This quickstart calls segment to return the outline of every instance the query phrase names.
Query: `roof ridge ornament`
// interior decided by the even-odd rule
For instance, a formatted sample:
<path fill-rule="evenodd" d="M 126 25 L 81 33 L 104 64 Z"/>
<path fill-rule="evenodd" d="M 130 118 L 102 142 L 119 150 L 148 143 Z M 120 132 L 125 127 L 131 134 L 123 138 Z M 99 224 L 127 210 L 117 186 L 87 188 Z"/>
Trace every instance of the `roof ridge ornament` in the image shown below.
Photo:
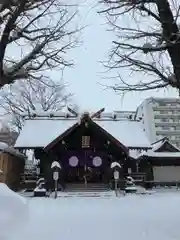
<path fill-rule="evenodd" d="M 93 118 L 100 118 L 101 114 L 101 113 L 105 111 L 105 108 L 103 108 L 94 113 L 89 117 Z"/>
<path fill-rule="evenodd" d="M 73 109 L 69 107 L 67 107 L 67 110 L 76 117 L 78 116 L 78 113 Z"/>

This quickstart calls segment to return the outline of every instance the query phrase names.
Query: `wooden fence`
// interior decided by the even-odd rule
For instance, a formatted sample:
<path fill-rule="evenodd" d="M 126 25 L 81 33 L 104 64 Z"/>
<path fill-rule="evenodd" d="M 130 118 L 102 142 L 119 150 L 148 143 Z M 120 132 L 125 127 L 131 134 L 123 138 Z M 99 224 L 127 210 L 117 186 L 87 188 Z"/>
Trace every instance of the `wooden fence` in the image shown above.
<path fill-rule="evenodd" d="M 21 174 L 24 170 L 24 159 L 23 155 L 19 154 L 14 154 L 7 152 L 1 151 L 0 154 L 0 182 L 2 182 L 6 184 L 12 189 L 17 190 L 19 187 L 20 186 Z"/>

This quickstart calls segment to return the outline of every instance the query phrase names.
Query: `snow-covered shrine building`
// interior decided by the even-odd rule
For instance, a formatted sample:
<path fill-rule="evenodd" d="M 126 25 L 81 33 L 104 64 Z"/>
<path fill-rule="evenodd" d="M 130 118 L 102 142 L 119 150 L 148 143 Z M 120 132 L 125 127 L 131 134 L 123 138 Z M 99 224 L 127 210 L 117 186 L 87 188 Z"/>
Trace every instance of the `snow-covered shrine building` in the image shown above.
<path fill-rule="evenodd" d="M 169 139 L 165 137 L 160 140 L 152 144 L 152 149 L 150 150 L 145 151 L 141 152 L 139 156 L 136 156 L 136 163 L 137 161 L 139 166 L 141 170 L 141 171 L 146 172 L 146 180 L 153 183 L 153 185 L 155 184 L 159 185 L 163 184 L 164 185 L 169 185 L 180 184 L 180 149 L 178 148 L 168 140 Z"/>
<path fill-rule="evenodd" d="M 84 112 L 83 114 L 79 114 L 68 108 L 68 112 L 54 113 L 35 113 L 30 117 L 26 118 L 24 126 L 15 144 L 15 148 L 25 153 L 32 149 L 34 153 L 34 158 L 40 162 L 40 175 L 43 175 L 47 181 L 52 183 L 52 176 L 51 165 L 53 161 L 58 161 L 61 167 L 60 182 L 65 186 L 70 183 L 84 183 L 85 179 L 89 183 L 95 183 L 108 184 L 113 181 L 113 176 L 111 166 L 111 162 L 117 162 L 121 165 L 120 178 L 123 179 L 125 175 L 130 174 L 137 176 L 143 176 L 144 180 L 155 180 L 164 179 L 161 175 L 167 173 L 160 170 L 157 166 L 165 165 L 169 166 L 175 163 L 180 166 L 180 151 L 176 148 L 178 154 L 174 152 L 175 148 L 167 141 L 155 151 L 154 150 L 157 143 L 152 146 L 148 140 L 140 122 L 130 119 L 123 119 L 116 113 L 107 113 L 102 109 L 95 113 Z M 164 154 L 160 159 L 159 154 L 161 147 L 169 146 L 167 156 L 171 155 L 168 159 L 166 156 L 164 161 Z M 180 180 L 180 167 L 173 170 L 178 172 L 179 180 Z M 177 157 L 172 157 L 173 153 Z"/>

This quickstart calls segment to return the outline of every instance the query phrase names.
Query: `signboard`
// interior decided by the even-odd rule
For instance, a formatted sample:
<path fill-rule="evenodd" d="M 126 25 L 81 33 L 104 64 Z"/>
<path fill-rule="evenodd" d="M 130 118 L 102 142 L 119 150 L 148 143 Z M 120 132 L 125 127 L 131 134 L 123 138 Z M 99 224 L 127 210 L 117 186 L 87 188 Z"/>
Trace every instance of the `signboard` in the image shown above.
<path fill-rule="evenodd" d="M 119 179 L 119 171 L 114 171 L 114 179 L 117 180 Z"/>
<path fill-rule="evenodd" d="M 54 181 L 57 181 L 59 178 L 59 172 L 55 171 L 54 173 L 53 171 L 53 177 Z"/>
<path fill-rule="evenodd" d="M 36 169 L 36 174 L 39 175 L 40 175 L 40 168 L 38 166 Z"/>

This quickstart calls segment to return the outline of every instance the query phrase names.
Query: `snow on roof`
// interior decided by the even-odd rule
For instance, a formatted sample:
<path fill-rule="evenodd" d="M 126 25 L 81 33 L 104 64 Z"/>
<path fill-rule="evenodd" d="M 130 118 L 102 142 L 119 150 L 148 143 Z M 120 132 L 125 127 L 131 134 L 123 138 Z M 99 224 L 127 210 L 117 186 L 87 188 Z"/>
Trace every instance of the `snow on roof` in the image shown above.
<path fill-rule="evenodd" d="M 15 156 L 22 158 L 25 158 L 25 155 L 24 155 L 12 147 L 8 146 L 6 143 L 2 142 L 0 142 L 0 152 L 8 153 Z"/>
<path fill-rule="evenodd" d="M 15 144 L 15 148 L 28 148 L 41 147 L 45 147 L 55 139 L 62 134 L 71 127 L 78 122 L 78 118 L 44 118 L 40 117 L 42 118 L 38 118 L 30 119 L 25 121 L 25 125 L 20 134 Z M 151 146 L 146 135 L 141 126 L 140 122 L 128 120 L 98 119 L 92 119 L 94 122 L 110 134 L 116 139 L 120 142 L 127 147 L 134 148 L 151 148 Z"/>
<path fill-rule="evenodd" d="M 56 167 L 60 169 L 61 169 L 61 166 L 59 162 L 55 161 L 53 163 L 52 161 L 51 168 L 52 169 Z"/>
<path fill-rule="evenodd" d="M 109 120 L 105 121 L 100 119 L 101 120 L 95 120 L 94 122 L 104 129 L 106 131 L 109 133 L 120 142 L 124 145 L 130 148 L 152 148 L 148 139 L 144 131 L 143 130 L 141 123 L 137 121 L 125 120 Z"/>
<path fill-rule="evenodd" d="M 166 158 L 170 157 L 174 158 L 172 157 L 176 158 L 180 158 L 180 152 L 155 152 L 151 150 L 147 150 L 149 151 L 144 151 L 138 156 L 142 156 L 155 157 L 161 157 Z"/>
<path fill-rule="evenodd" d="M 4 148 L 2 151 L 2 152 L 7 153 L 9 153 L 11 155 L 16 156 L 23 159 L 28 158 L 26 156 L 17 150 L 11 147 L 6 147 L 8 148 Z"/>
<path fill-rule="evenodd" d="M 4 143 L 5 142 L 0 142 L 0 150 L 3 150 L 8 147 L 8 144 Z"/>
<path fill-rule="evenodd" d="M 50 143 L 60 135 L 71 127 L 78 122 L 74 119 L 55 119 L 51 118 L 47 119 L 41 119 L 43 118 L 40 119 L 36 119 L 26 120 L 23 128 L 15 144 L 16 149 L 17 148 L 27 148 L 44 147 L 46 146 Z"/>
<path fill-rule="evenodd" d="M 169 141 L 169 139 L 165 138 L 163 138 L 157 142 L 152 144 L 152 148 L 153 146 L 152 150 L 155 151 L 156 151 L 160 148 L 166 143 L 168 143 L 173 147 L 179 152 L 180 152 L 180 149 Z"/>
<path fill-rule="evenodd" d="M 152 148 L 154 152 L 155 151 L 162 147 L 162 146 L 164 143 L 164 141 L 159 141 L 157 142 L 152 144 Z"/>
<path fill-rule="evenodd" d="M 141 152 L 138 150 L 134 149 L 130 149 L 129 152 L 129 156 L 132 158 L 137 159 L 139 156 Z"/>
<path fill-rule="evenodd" d="M 121 168 L 121 165 L 117 162 L 112 162 L 111 164 L 111 168 L 113 168 L 117 167 Z"/>

